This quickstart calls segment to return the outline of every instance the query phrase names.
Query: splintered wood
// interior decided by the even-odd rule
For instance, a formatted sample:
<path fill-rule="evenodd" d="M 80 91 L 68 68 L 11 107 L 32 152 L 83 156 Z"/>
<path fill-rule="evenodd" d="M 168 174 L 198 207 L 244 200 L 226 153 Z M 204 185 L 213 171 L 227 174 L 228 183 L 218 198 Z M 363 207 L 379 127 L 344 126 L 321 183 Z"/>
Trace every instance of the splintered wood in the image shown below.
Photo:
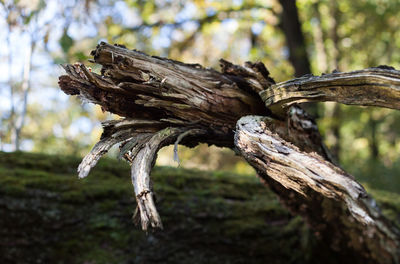
<path fill-rule="evenodd" d="M 64 65 L 67 74 L 59 77 L 59 86 L 66 94 L 79 96 L 83 100 L 100 105 L 103 110 L 119 115 L 122 119 L 104 122 L 104 130 L 100 140 L 78 167 L 79 177 L 86 177 L 98 160 L 114 145 L 120 144 L 120 157 L 126 159 L 131 165 L 131 177 L 138 206 L 135 216 L 143 229 L 162 228 L 161 216 L 157 212 L 150 175 L 158 151 L 162 146 L 183 144 L 192 147 L 202 142 L 234 149 L 254 167 L 263 181 L 279 196 L 281 201 L 295 214 L 299 214 L 308 222 L 319 238 L 338 253 L 338 258 L 347 263 L 400 263 L 400 233 L 382 214 L 374 201 L 357 181 L 335 164 L 323 143 L 315 121 L 295 103 L 321 101 L 334 101 L 347 104 L 368 105 L 400 109 L 400 72 L 386 66 L 345 73 L 334 73 L 321 76 L 307 76 L 276 84 L 263 64 L 247 62 L 241 67 L 221 59 L 221 72 L 194 64 L 187 64 L 163 58 L 151 56 L 117 45 L 111 45 L 101 42 L 92 53 L 94 62 L 102 66 L 100 74 L 94 73 L 82 64 Z"/>

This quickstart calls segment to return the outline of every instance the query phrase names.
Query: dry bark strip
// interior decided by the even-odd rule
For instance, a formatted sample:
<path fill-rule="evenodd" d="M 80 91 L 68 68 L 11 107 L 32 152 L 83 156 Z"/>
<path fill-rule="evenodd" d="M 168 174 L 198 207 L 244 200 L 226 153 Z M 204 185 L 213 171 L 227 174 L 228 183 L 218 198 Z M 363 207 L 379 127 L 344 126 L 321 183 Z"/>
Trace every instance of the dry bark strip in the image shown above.
<path fill-rule="evenodd" d="M 129 156 L 129 160 L 132 160 L 131 169 L 132 184 L 133 184 L 139 210 L 136 216 L 136 221 L 141 222 L 142 230 L 147 230 L 148 226 L 155 228 L 162 228 L 162 223 L 154 202 L 154 194 L 151 186 L 150 173 L 156 159 L 158 150 L 162 147 L 170 144 L 177 140 L 179 136 L 185 133 L 190 133 L 193 135 L 197 135 L 206 134 L 205 130 L 196 129 L 174 128 L 166 128 L 156 133 L 150 137 L 139 140 L 135 140 L 138 144 L 130 150 Z"/>
<path fill-rule="evenodd" d="M 271 109 L 277 114 L 282 115 L 288 107 L 296 103 L 313 102 L 332 101 L 352 105 L 376 106 L 390 108 L 400 110 L 400 72 L 389 66 L 379 66 L 379 67 L 350 72 L 336 72 L 320 76 L 306 75 L 302 77 L 270 86 L 260 93 L 267 107 Z"/>
<path fill-rule="evenodd" d="M 351 259 L 356 263 L 399 263 L 399 232 L 386 221 L 372 200 L 355 180 L 335 165 L 324 145 L 315 123 L 304 110 L 292 103 L 296 102 L 329 100 L 362 105 L 374 105 L 398 109 L 398 85 L 400 74 L 391 68 L 376 68 L 350 73 L 335 73 L 318 77 L 307 76 L 287 82 L 276 84 L 263 64 L 247 62 L 243 67 L 221 60 L 222 73 L 194 64 L 188 64 L 152 56 L 120 46 L 100 43 L 92 53 L 95 62 L 102 65 L 101 75 L 91 72 L 82 64 L 64 66 L 67 74 L 59 77 L 59 85 L 65 93 L 79 96 L 84 100 L 100 105 L 104 110 L 120 115 L 125 119 L 105 122 L 102 138 L 84 159 L 79 167 L 79 177 L 85 177 L 98 160 L 112 145 L 120 144 L 121 156 L 132 164 L 131 176 L 138 204 L 137 219 L 143 229 L 163 227 L 157 212 L 151 187 L 150 174 L 158 149 L 167 144 L 194 146 L 201 142 L 238 149 L 241 153 L 294 213 L 302 215 L 319 235 L 347 261 Z M 245 117 L 235 126 L 240 118 L 248 115 L 265 116 L 269 118 Z"/>

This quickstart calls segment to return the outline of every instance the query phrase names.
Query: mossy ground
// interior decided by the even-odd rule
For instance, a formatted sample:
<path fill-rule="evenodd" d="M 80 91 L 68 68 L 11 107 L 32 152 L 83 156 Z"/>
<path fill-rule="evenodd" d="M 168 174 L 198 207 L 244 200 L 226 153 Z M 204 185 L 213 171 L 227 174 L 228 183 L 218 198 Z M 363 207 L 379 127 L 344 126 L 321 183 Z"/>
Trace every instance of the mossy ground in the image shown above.
<path fill-rule="evenodd" d="M 127 163 L 107 159 L 102 160 L 86 179 L 79 180 L 75 174 L 80 158 L 24 153 L 0 153 L 0 263 L 84 263 L 88 264 L 109 263 L 335 263 L 333 255 L 317 242 L 299 217 L 292 217 L 279 203 L 275 195 L 259 182 L 255 176 L 235 175 L 230 173 L 198 171 L 157 166 L 152 173 L 159 211 L 164 223 L 164 230 L 146 234 L 133 224 L 131 219 L 135 206 Z M 400 195 L 392 193 L 370 189 L 384 207 L 384 212 L 393 220 L 399 220 L 400 204 Z"/>

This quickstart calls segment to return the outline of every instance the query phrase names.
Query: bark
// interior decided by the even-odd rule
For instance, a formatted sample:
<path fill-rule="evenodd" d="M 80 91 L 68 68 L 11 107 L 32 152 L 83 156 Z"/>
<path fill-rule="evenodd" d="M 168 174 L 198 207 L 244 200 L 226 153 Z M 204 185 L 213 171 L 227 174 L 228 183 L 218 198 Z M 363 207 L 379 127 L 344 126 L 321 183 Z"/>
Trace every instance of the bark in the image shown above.
<path fill-rule="evenodd" d="M 101 105 L 104 110 L 126 117 L 126 119 L 105 123 L 104 132 L 100 141 L 84 159 L 78 169 L 79 177 L 85 177 L 101 156 L 105 154 L 114 144 L 121 143 L 122 156 L 132 163 L 132 177 L 135 191 L 139 206 L 142 228 L 146 230 L 149 225 L 155 227 L 163 226 L 156 215 L 152 195 L 147 195 L 151 190 L 149 175 L 152 162 L 158 149 L 164 145 L 174 143 L 174 140 L 188 146 L 194 146 L 201 142 L 233 148 L 233 133 L 237 121 L 241 116 L 255 113 L 266 115 L 268 111 L 257 94 L 267 85 L 274 83 L 264 65 L 260 63 L 248 63 L 243 67 L 221 60 L 224 74 L 211 69 L 206 69 L 199 65 L 192 65 L 150 56 L 118 46 L 101 43 L 93 53 L 95 62 L 103 65 L 101 75 L 90 72 L 83 64 L 66 65 L 65 69 L 68 74 L 60 77 L 60 88 L 69 95 L 79 95 L 83 99 Z M 165 135 L 164 131 L 169 131 L 167 137 L 159 141 L 154 139 L 158 135 Z M 148 153 L 141 149 L 152 149 Z M 150 162 L 141 163 L 144 159 Z"/>
<path fill-rule="evenodd" d="M 296 103 L 312 102 L 331 101 L 351 105 L 376 106 L 396 109 L 400 109 L 400 72 L 391 67 L 387 66 L 379 66 L 379 67 L 350 72 L 336 72 L 319 76 L 308 75 L 285 82 L 273 85 L 260 93 L 268 108 L 278 115 L 284 115 L 286 110 L 292 105 Z"/>
<path fill-rule="evenodd" d="M 246 159 L 257 171 L 260 176 L 270 185 L 273 190 L 280 194 L 283 201 L 292 212 L 302 215 L 319 235 L 324 240 L 336 250 L 345 256 L 344 260 L 349 261 L 376 263 L 395 263 L 399 260 L 400 248 L 399 231 L 378 214 L 379 211 L 374 200 L 368 196 L 363 187 L 355 181 L 353 177 L 316 154 L 304 152 L 297 147 L 280 138 L 275 131 L 270 129 L 270 123 L 275 121 L 265 117 L 253 116 L 248 116 L 240 119 L 237 124 L 237 131 L 235 135 L 235 144 Z M 352 250 L 361 253 L 357 255 L 351 254 Z"/>
<path fill-rule="evenodd" d="M 126 117 L 162 121 L 166 124 L 176 125 L 178 123 L 188 124 L 201 123 L 207 127 L 216 126 L 224 133 L 232 133 L 228 130 L 234 129 L 236 121 L 241 116 L 252 113 L 266 114 L 267 112 L 257 93 L 263 89 L 263 83 L 259 82 L 257 78 L 264 82 L 264 74 L 268 75 L 266 69 L 258 69 L 256 64 L 249 64 L 247 68 L 242 67 L 235 69 L 227 61 L 220 61 L 227 73 L 223 75 L 213 69 L 206 69 L 196 64 L 185 64 L 170 60 L 148 56 L 142 53 L 103 43 L 93 52 L 95 62 L 103 65 L 101 75 L 89 72 L 85 66 L 80 64 L 64 66 L 68 75 L 60 76 L 60 83 L 61 89 L 68 94 L 79 95 L 92 102 L 101 105 L 104 110 Z M 243 71 L 241 76 L 232 75 L 239 70 Z"/>
<path fill-rule="evenodd" d="M 187 64 L 148 55 L 122 47 L 101 43 L 92 53 L 95 62 L 102 65 L 101 75 L 91 72 L 82 64 L 64 66 L 68 75 L 60 76 L 59 86 L 66 94 L 79 95 L 83 99 L 101 105 L 104 110 L 121 115 L 124 119 L 104 123 L 104 131 L 100 141 L 84 159 L 79 167 L 79 177 L 85 177 L 98 160 L 112 145 L 120 144 L 121 156 L 132 164 L 131 175 L 138 205 L 137 217 L 143 228 L 162 228 L 162 223 L 156 210 L 150 178 L 150 172 L 159 148 L 169 144 L 193 146 L 201 142 L 237 149 L 248 161 L 294 213 L 302 215 L 320 236 L 325 241 L 346 260 L 365 261 L 372 263 L 399 263 L 399 232 L 386 221 L 372 200 L 355 180 L 334 164 L 323 143 L 315 123 L 304 110 L 293 103 L 308 101 L 333 101 L 363 105 L 374 105 L 399 109 L 398 93 L 399 72 L 389 67 L 374 68 L 348 73 L 335 73 L 319 77 L 307 76 L 282 83 L 276 84 L 263 64 L 247 62 L 243 67 L 221 60 L 222 73 L 197 65 Z M 248 117 L 240 118 L 249 115 L 256 115 L 265 117 Z"/>

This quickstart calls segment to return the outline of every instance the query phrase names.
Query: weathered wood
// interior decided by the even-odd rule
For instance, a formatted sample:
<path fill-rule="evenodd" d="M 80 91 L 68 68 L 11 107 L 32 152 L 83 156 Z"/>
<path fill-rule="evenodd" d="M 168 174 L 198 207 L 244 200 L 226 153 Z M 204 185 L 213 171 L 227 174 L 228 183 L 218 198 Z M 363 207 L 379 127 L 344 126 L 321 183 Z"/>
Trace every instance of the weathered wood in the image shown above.
<path fill-rule="evenodd" d="M 78 95 L 84 100 L 101 105 L 102 109 L 126 117 L 127 119 L 104 123 L 104 132 L 100 141 L 83 160 L 78 169 L 79 177 L 85 177 L 101 156 L 107 152 L 113 145 L 121 143 L 121 156 L 132 163 L 132 180 L 138 202 L 140 221 L 144 230 L 150 225 L 154 227 L 162 227 L 161 221 L 155 208 L 150 187 L 149 175 L 155 155 L 159 148 L 167 142 L 171 144 L 175 140 L 188 146 L 193 146 L 203 142 L 220 146 L 233 147 L 233 132 L 237 120 L 242 116 L 248 114 L 264 114 L 268 113 L 257 93 L 267 84 L 274 83 L 264 65 L 259 63 L 248 63 L 243 67 L 221 60 L 225 74 L 197 65 L 183 63 L 161 58 L 149 56 L 137 51 L 132 51 L 122 47 L 101 43 L 92 53 L 95 62 L 102 65 L 101 75 L 89 71 L 83 64 L 65 65 L 64 67 L 68 75 L 61 76 L 59 83 L 62 90 L 71 95 Z M 158 135 L 165 135 L 165 128 L 172 133 L 166 139 L 160 139 Z M 187 138 L 182 139 L 179 135 L 188 131 Z"/>
<path fill-rule="evenodd" d="M 398 263 L 400 254 L 400 232 L 383 218 L 373 199 L 369 197 L 363 187 L 355 181 L 353 177 L 315 153 L 305 153 L 291 143 L 285 141 L 271 131 L 269 124 L 273 121 L 266 117 L 254 116 L 245 116 L 238 121 L 235 137 L 235 144 L 240 152 L 257 171 L 259 175 L 277 191 L 286 205 L 295 213 L 305 216 L 316 232 L 336 250 L 342 254 L 348 252 L 347 262 L 354 257 L 357 263 L 364 261 L 368 263 Z M 348 254 L 353 250 L 359 254 Z M 284 196 L 290 196 L 289 200 Z"/>
<path fill-rule="evenodd" d="M 285 114 L 287 108 L 296 103 L 313 102 L 332 101 L 351 105 L 376 106 L 396 109 L 400 110 L 400 72 L 391 67 L 384 66 L 374 68 L 370 68 L 358 71 L 348 72 L 336 72 L 319 76 L 308 75 L 288 81 L 276 84 L 266 88 L 260 94 L 266 105 L 274 113 L 281 116 Z"/>
<path fill-rule="evenodd" d="M 209 126 L 218 126 L 223 130 L 230 130 L 234 128 L 237 121 L 242 115 L 256 113 L 263 114 L 267 112 L 260 99 L 245 79 L 235 75 L 222 74 L 212 69 L 206 69 L 196 64 L 186 64 L 162 58 L 149 56 L 137 51 L 133 51 L 122 47 L 101 43 L 92 53 L 95 62 L 102 65 L 101 75 L 88 71 L 85 66 L 81 64 L 64 66 L 68 74 L 60 77 L 60 87 L 68 94 L 74 95 L 78 94 L 90 101 L 102 106 L 104 110 L 129 118 L 144 118 L 154 120 L 171 117 L 189 122 L 200 122 Z"/>
<path fill-rule="evenodd" d="M 348 260 L 348 256 L 354 257 L 354 262 L 398 263 L 400 254 L 398 249 L 400 236 L 397 230 L 387 222 L 359 184 L 349 175 L 335 165 L 324 145 L 315 122 L 303 109 L 293 104 L 297 102 L 334 100 L 339 102 L 388 107 L 399 109 L 398 72 L 390 68 L 377 68 L 349 73 L 335 73 L 318 77 L 306 76 L 276 85 L 263 64 L 246 62 L 243 67 L 221 60 L 222 72 L 193 65 L 147 55 L 137 51 L 131 51 L 123 47 L 101 43 L 92 53 L 95 62 L 102 65 L 101 75 L 91 72 L 82 64 L 64 65 L 67 75 L 60 76 L 59 86 L 67 94 L 80 96 L 84 100 L 100 105 L 105 110 L 125 117 L 125 119 L 105 123 L 102 137 L 79 167 L 79 177 L 85 177 L 101 156 L 114 144 L 120 144 L 120 155 L 132 164 L 132 179 L 138 204 L 137 219 L 141 221 L 142 229 L 162 227 L 161 221 L 155 207 L 150 181 L 150 172 L 159 148 L 169 144 L 193 146 L 201 142 L 238 149 L 271 188 L 294 213 L 302 215 L 324 240 Z M 237 119 L 247 115 L 261 115 L 269 118 L 243 118 L 238 124 L 235 143 L 234 138 Z"/>
<path fill-rule="evenodd" d="M 163 145 L 167 144 L 167 140 L 174 140 L 179 134 L 183 132 L 182 129 L 177 128 L 171 129 L 167 128 L 145 138 L 139 140 L 134 140 L 138 143 L 132 149 L 128 155 L 131 161 L 132 159 L 131 170 L 132 184 L 133 184 L 139 210 L 139 214 L 135 214 L 141 222 L 142 229 L 146 231 L 149 225 L 154 228 L 162 228 L 162 222 L 155 205 L 153 191 L 150 182 L 150 173 L 155 161 L 157 152 Z"/>
<path fill-rule="evenodd" d="M 90 153 L 85 156 L 78 168 L 79 177 L 82 178 L 87 176 L 90 171 L 97 163 L 101 156 L 105 154 L 112 146 L 121 143 L 120 148 L 120 157 L 126 159 L 131 165 L 131 177 L 138 206 L 138 210 L 135 216 L 135 221 L 141 224 L 142 230 L 147 230 L 150 225 L 153 228 L 162 228 L 162 223 L 154 202 L 153 192 L 151 184 L 150 175 L 151 170 L 154 165 L 158 150 L 164 146 L 175 142 L 185 144 L 185 140 L 182 135 L 190 136 L 189 141 L 202 136 L 208 133 L 207 130 L 198 129 L 187 127 L 168 127 L 158 131 L 162 127 L 166 125 L 161 122 L 132 119 L 123 119 L 119 120 L 107 121 L 103 123 L 104 130 L 101 139 L 93 148 Z"/>

